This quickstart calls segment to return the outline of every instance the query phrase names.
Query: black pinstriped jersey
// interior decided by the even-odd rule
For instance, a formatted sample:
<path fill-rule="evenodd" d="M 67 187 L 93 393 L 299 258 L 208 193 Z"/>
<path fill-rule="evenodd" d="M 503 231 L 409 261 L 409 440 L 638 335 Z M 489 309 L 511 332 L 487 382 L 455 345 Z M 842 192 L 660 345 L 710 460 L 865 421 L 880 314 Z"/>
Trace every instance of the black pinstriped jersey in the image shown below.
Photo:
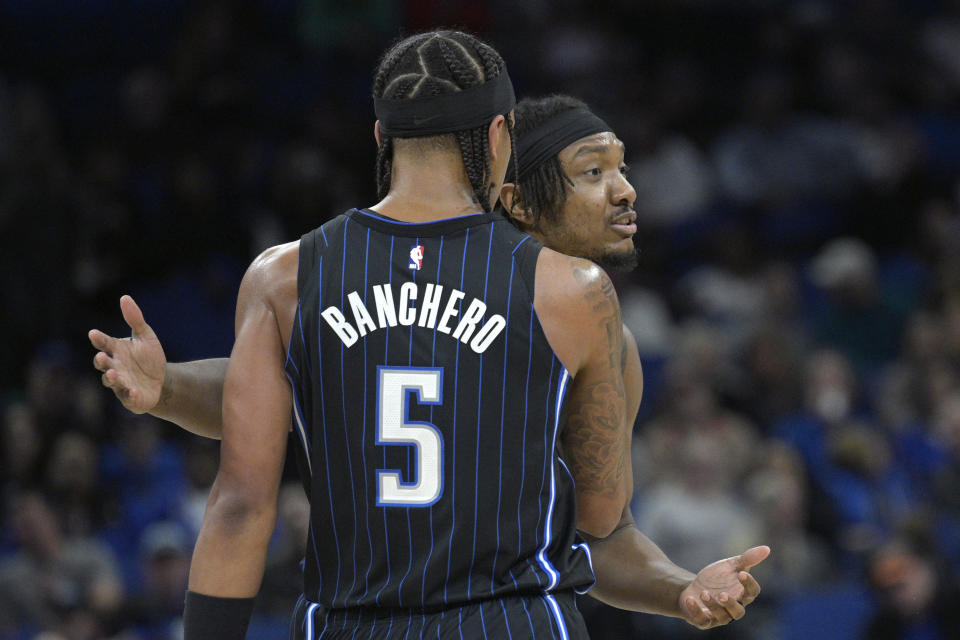
<path fill-rule="evenodd" d="M 594 581 L 586 546 L 577 543 L 573 479 L 557 453 L 566 391 L 571 379 L 547 342 L 533 307 L 534 275 L 541 245 L 496 214 L 479 214 L 420 224 L 400 223 L 354 208 L 301 238 L 298 276 L 298 306 L 285 367 L 294 392 L 294 423 L 305 487 L 311 499 L 311 524 L 305 559 L 305 597 L 326 607 L 444 607 L 501 596 L 588 587 Z"/>

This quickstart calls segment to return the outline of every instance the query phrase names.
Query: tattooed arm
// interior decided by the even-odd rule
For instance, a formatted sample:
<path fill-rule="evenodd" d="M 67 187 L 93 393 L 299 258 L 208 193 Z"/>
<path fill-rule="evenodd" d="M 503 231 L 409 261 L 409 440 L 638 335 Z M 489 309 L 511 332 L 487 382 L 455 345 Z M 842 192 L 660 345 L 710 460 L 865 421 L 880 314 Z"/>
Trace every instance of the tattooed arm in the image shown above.
<path fill-rule="evenodd" d="M 697 628 L 706 629 L 725 624 L 744 616 L 745 609 L 759 594 L 760 586 L 749 572 L 750 567 L 763 559 L 770 552 L 768 547 L 756 547 L 739 556 L 718 561 L 704 568 L 697 575 L 674 564 L 657 545 L 637 529 L 628 504 L 623 510 L 622 519 L 613 532 L 602 540 L 581 532 L 590 544 L 592 561 L 597 583 L 589 592 L 591 596 L 609 605 L 624 609 L 679 617 Z M 629 452 L 633 426 L 643 391 L 642 370 L 635 339 L 624 325 L 621 363 L 624 379 L 627 410 L 623 433 L 624 446 Z"/>
<path fill-rule="evenodd" d="M 548 340 L 573 379 L 568 395 L 568 417 L 562 438 L 564 459 L 575 479 L 578 513 L 578 528 L 596 537 L 605 537 L 614 529 L 630 496 L 632 485 L 629 447 L 625 445 L 624 427 L 625 405 L 624 380 L 622 369 L 623 332 L 619 303 L 611 281 L 602 270 L 591 262 L 543 249 L 538 260 L 534 304 Z"/>

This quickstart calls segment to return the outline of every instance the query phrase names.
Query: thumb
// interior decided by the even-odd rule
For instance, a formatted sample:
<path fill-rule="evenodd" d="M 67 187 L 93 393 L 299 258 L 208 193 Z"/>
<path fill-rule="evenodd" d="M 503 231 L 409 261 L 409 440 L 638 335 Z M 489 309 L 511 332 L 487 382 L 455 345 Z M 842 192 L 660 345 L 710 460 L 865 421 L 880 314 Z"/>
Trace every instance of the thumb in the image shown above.
<path fill-rule="evenodd" d="M 771 551 L 770 547 L 763 545 L 751 548 L 735 558 L 735 564 L 738 570 L 748 570 L 761 562 L 768 557 Z"/>
<path fill-rule="evenodd" d="M 140 338 L 152 335 L 152 330 L 145 321 L 141 310 L 130 295 L 123 295 L 120 300 L 121 311 L 124 319 L 131 329 L 134 336 Z"/>

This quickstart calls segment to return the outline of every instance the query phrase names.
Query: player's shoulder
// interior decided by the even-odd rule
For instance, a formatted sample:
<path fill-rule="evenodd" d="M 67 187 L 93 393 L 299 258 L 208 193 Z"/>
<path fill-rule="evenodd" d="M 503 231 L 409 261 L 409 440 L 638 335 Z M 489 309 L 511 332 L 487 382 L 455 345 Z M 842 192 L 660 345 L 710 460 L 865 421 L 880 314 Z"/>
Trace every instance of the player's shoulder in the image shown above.
<path fill-rule="evenodd" d="M 287 292 L 292 284 L 292 290 L 296 292 L 296 284 L 300 245 L 300 239 L 290 242 L 270 247 L 258 255 L 251 263 L 245 275 L 243 284 L 246 288 L 261 292 L 269 296 Z"/>
<path fill-rule="evenodd" d="M 538 288 L 541 281 L 546 288 L 544 292 L 566 300 L 588 300 L 598 295 L 615 301 L 616 295 L 612 282 L 606 272 L 590 260 L 570 256 L 545 247 L 538 257 Z"/>
<path fill-rule="evenodd" d="M 258 255 L 251 264 L 249 270 L 268 275 L 276 275 L 277 272 L 281 272 L 292 267 L 296 270 L 300 247 L 300 239 L 294 241 L 269 247 Z"/>

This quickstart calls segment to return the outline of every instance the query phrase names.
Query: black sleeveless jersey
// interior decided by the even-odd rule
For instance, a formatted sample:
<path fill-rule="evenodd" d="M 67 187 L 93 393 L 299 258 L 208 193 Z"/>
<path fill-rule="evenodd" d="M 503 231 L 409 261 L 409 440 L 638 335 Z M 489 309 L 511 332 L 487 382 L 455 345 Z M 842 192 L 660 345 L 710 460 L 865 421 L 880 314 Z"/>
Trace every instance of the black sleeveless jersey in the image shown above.
<path fill-rule="evenodd" d="M 401 223 L 355 208 L 302 237 L 299 252 L 298 303 L 286 365 L 294 396 L 294 426 L 305 487 L 311 500 L 311 524 L 305 557 L 304 596 L 328 608 L 367 607 L 439 608 L 502 596 L 587 588 L 594 581 L 587 548 L 577 537 L 573 479 L 558 454 L 565 395 L 571 379 L 546 340 L 533 307 L 534 275 L 541 245 L 496 214 L 479 214 L 420 224 Z"/>

